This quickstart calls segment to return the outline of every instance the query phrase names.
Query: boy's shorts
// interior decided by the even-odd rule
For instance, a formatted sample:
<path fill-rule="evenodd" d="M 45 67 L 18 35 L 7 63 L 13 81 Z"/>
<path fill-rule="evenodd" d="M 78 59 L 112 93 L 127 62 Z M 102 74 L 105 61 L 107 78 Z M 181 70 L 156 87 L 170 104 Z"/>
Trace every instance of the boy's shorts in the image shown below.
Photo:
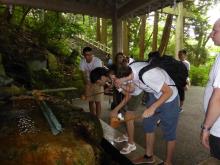
<path fill-rule="evenodd" d="M 141 102 L 143 95 L 143 91 L 142 93 L 136 96 L 132 96 L 130 100 L 128 101 L 127 105 L 124 106 L 126 107 L 124 107 L 126 111 L 135 111 L 137 108 L 141 103 Z"/>
<path fill-rule="evenodd" d="M 86 88 L 86 95 L 90 97 L 87 97 L 87 101 L 90 101 L 101 102 L 103 97 L 103 94 L 100 94 L 100 93 L 104 91 L 103 87 L 96 84 L 90 84 L 88 88 Z M 99 94 L 97 94 L 98 92 Z"/>
<path fill-rule="evenodd" d="M 160 124 L 164 134 L 164 139 L 167 141 L 171 141 L 176 139 L 176 130 L 178 121 L 179 113 L 179 97 L 177 96 L 173 101 L 166 103 L 162 104 L 156 111 L 156 113 L 152 116 L 148 118 L 144 118 L 143 122 L 144 128 L 144 132 L 146 133 L 150 133 L 154 132 L 157 127 L 157 122 L 159 119 L 161 124 Z M 149 99 L 147 103 L 146 102 L 147 108 L 157 100 L 154 96 L 153 94 L 149 94 Z"/>

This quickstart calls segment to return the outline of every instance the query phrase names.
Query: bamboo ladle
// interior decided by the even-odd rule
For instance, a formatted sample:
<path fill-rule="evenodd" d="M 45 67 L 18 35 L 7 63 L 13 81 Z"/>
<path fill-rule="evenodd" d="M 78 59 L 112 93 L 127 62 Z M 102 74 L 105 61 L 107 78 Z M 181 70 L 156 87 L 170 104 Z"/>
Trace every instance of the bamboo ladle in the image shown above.
<path fill-rule="evenodd" d="M 136 120 L 142 118 L 142 115 L 138 115 L 133 117 L 123 120 L 118 119 L 120 118 L 114 117 L 110 118 L 110 126 L 113 128 L 118 128 L 119 127 L 121 123 L 126 122 L 133 120 Z"/>
<path fill-rule="evenodd" d="M 137 115 L 133 117 L 123 120 L 120 120 L 120 119 L 116 117 L 112 117 L 110 120 L 110 126 L 114 128 L 118 128 L 119 127 L 121 123 L 126 122 L 133 120 L 141 119 L 142 118 L 142 114 L 138 114 L 140 115 Z M 159 113 L 161 112 L 155 112 L 155 114 L 154 115 Z"/>

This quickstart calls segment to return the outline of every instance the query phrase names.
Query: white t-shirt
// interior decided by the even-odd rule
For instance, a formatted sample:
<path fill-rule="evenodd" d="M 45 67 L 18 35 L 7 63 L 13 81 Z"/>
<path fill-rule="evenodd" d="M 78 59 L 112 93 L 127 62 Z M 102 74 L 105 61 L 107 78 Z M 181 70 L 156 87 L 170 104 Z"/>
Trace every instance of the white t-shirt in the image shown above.
<path fill-rule="evenodd" d="M 183 60 L 185 61 L 182 61 L 186 67 L 189 72 L 190 70 L 190 64 L 187 60 Z"/>
<path fill-rule="evenodd" d="M 215 88 L 220 88 L 220 55 L 218 55 L 212 68 L 209 74 L 209 80 L 205 89 L 204 98 L 204 110 L 206 113 L 208 106 L 209 102 L 214 89 Z M 211 134 L 217 137 L 220 137 L 220 116 L 216 121 L 212 127 L 210 131 Z"/>
<path fill-rule="evenodd" d="M 134 83 L 134 91 L 129 94 L 133 96 L 137 96 L 142 93 L 140 92 L 143 92 L 143 89 L 139 88 L 135 83 L 134 80 L 129 80 L 131 81 L 125 82 L 122 84 Z"/>
<path fill-rule="evenodd" d="M 146 62 L 135 62 L 128 66 L 130 66 L 132 70 L 134 75 L 134 79 L 133 80 L 136 85 L 137 86 L 141 89 L 147 92 L 152 93 L 153 93 L 156 98 L 159 98 L 162 94 L 161 90 L 164 83 L 165 83 L 168 85 L 175 85 L 174 81 L 172 80 L 165 70 L 164 70 L 160 68 L 154 68 L 144 73 L 142 78 L 144 82 L 144 84 L 139 78 L 139 71 L 144 67 L 148 65 L 148 63 Z M 170 102 L 170 101 L 174 100 L 178 93 L 178 92 L 175 86 L 170 86 L 173 92 L 172 95 L 166 102 Z"/>
<path fill-rule="evenodd" d="M 80 64 L 80 70 L 83 70 L 81 71 L 86 72 L 87 78 L 87 79 L 90 83 L 90 72 L 94 69 L 98 67 L 102 67 L 102 61 L 98 58 L 94 56 L 93 57 L 93 58 L 91 62 L 89 63 L 87 63 L 85 58 L 82 58 Z"/>
<path fill-rule="evenodd" d="M 133 58 L 129 57 L 129 64 L 130 64 L 135 61 Z"/>

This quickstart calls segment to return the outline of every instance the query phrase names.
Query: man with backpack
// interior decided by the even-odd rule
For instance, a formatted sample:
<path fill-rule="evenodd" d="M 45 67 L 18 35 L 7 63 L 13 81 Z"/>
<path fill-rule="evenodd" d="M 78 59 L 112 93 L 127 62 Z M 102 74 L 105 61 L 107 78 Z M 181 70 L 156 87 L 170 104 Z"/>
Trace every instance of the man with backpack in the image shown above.
<path fill-rule="evenodd" d="M 182 108 L 185 97 L 185 89 L 187 85 L 187 82 L 189 74 L 188 68 L 186 66 L 183 62 L 184 61 L 179 61 L 175 59 L 171 56 L 165 55 L 161 56 L 159 52 L 155 51 L 157 52 L 153 52 L 149 53 L 148 57 L 149 57 L 148 61 L 150 62 L 153 67 L 155 67 L 157 66 L 164 69 L 175 83 L 175 85 L 177 88 L 180 100 L 180 112 L 184 111 L 182 109 Z M 141 71 L 143 72 L 145 71 L 149 68 L 145 68 L 146 69 Z"/>
<path fill-rule="evenodd" d="M 148 105 L 143 114 L 143 120 L 146 143 L 145 155 L 133 161 L 134 164 L 150 163 L 154 163 L 155 161 L 153 156 L 155 136 L 154 132 L 157 127 L 157 121 L 161 119 L 161 127 L 164 133 L 164 137 L 167 142 L 167 154 L 165 164 L 167 165 L 171 165 L 175 147 L 176 143 L 176 129 L 178 120 L 179 112 L 179 103 L 178 92 L 174 82 L 163 68 L 155 67 L 154 64 L 150 65 L 146 62 L 135 62 L 129 65 L 132 69 L 132 73 L 130 76 L 115 80 L 115 85 L 119 88 L 124 81 L 132 80 L 138 87 L 146 92 L 153 94 L 148 101 L 147 105 Z"/>

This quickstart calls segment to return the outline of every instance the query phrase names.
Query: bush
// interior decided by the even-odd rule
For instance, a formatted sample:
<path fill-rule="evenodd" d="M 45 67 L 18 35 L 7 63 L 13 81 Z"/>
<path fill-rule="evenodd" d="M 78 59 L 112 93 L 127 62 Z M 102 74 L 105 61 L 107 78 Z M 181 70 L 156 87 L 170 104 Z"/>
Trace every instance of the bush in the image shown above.
<path fill-rule="evenodd" d="M 204 65 L 199 67 L 191 66 L 191 67 L 190 73 L 191 85 L 198 86 L 205 86 L 207 84 L 208 80 L 209 73 L 210 69 L 210 66 L 209 66 Z"/>

